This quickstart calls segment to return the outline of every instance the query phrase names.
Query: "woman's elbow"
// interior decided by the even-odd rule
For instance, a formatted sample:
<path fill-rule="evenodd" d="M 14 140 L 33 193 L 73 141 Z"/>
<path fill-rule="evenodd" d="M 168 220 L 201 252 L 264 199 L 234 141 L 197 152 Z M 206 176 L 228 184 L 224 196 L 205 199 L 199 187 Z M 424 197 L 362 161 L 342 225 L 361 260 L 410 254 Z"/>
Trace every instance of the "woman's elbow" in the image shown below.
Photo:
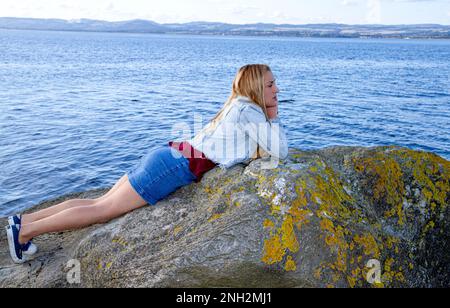
<path fill-rule="evenodd" d="M 283 160 L 287 159 L 288 155 L 288 150 L 287 146 L 286 148 L 284 148 L 283 147 L 278 150 L 280 151 L 275 151 L 277 152 L 272 155 L 274 156 L 282 160 Z"/>
<path fill-rule="evenodd" d="M 281 151 L 280 159 L 284 160 L 288 158 L 289 152 L 287 147 L 285 150 Z"/>

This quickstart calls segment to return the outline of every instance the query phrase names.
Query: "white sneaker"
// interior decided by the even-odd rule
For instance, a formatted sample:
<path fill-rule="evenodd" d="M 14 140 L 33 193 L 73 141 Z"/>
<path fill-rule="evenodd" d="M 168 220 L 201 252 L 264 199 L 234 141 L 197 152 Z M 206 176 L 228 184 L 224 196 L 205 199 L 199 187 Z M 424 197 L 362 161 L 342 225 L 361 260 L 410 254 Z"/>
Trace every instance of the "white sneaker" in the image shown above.
<path fill-rule="evenodd" d="M 20 244 L 18 238 L 19 238 L 19 234 L 20 228 L 16 227 L 16 225 L 12 226 L 7 226 L 6 229 L 10 255 L 15 264 L 21 264 L 27 261 L 26 257 L 22 253 L 22 249 L 23 245 Z"/>
<path fill-rule="evenodd" d="M 28 243 L 22 246 L 22 253 L 27 256 L 31 256 L 35 255 L 38 251 L 38 247 L 30 241 Z M 8 219 L 9 226 L 21 226 L 22 215 L 18 214 L 13 216 L 9 216 Z M 17 228 L 20 229 L 20 227 Z"/>

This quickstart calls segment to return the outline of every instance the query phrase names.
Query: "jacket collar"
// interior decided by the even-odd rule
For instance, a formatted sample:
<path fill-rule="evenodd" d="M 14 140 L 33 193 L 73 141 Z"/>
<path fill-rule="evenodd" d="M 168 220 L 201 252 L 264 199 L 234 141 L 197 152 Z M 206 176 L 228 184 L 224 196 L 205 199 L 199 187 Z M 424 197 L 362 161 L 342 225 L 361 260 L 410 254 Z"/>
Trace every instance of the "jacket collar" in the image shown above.
<path fill-rule="evenodd" d="M 253 102 L 249 97 L 238 95 L 236 98 L 236 100 L 247 102 Z"/>

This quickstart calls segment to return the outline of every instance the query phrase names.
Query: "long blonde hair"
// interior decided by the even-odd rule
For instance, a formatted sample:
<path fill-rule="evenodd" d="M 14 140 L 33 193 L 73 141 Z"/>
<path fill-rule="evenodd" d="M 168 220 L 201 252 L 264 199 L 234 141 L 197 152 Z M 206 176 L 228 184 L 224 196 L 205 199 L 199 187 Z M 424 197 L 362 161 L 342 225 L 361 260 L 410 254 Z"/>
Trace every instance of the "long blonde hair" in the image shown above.
<path fill-rule="evenodd" d="M 263 64 L 249 64 L 251 65 L 246 65 L 240 68 L 233 82 L 231 94 L 220 111 L 219 111 L 205 128 L 201 132 L 205 133 L 214 130 L 217 126 L 219 122 L 225 116 L 225 112 L 232 103 L 233 100 L 239 96 L 243 96 L 247 97 L 255 104 L 261 107 L 265 115 L 267 120 L 269 120 L 264 95 L 264 76 L 267 72 L 271 72 L 270 66 Z"/>

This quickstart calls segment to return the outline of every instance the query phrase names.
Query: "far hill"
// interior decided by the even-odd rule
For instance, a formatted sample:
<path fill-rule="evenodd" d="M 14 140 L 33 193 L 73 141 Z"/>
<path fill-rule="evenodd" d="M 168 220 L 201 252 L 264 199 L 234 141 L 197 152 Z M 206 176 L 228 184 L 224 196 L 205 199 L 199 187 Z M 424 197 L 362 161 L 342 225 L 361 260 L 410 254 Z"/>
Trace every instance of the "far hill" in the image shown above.
<path fill-rule="evenodd" d="M 321 37 L 364 38 L 423 38 L 450 39 L 450 26 L 434 24 L 400 25 L 357 25 L 335 24 L 307 24 L 303 25 L 258 23 L 254 24 L 231 24 L 215 22 L 204 22 L 174 23 L 161 24 L 146 20 L 134 20 L 113 22 L 85 19 L 73 20 L 51 19 L 39 19 L 4 17 L 0 21 L 0 29 L 44 30 L 65 31 L 115 32 L 136 33 L 186 34 L 207 35 L 237 35 L 262 36 Z"/>

